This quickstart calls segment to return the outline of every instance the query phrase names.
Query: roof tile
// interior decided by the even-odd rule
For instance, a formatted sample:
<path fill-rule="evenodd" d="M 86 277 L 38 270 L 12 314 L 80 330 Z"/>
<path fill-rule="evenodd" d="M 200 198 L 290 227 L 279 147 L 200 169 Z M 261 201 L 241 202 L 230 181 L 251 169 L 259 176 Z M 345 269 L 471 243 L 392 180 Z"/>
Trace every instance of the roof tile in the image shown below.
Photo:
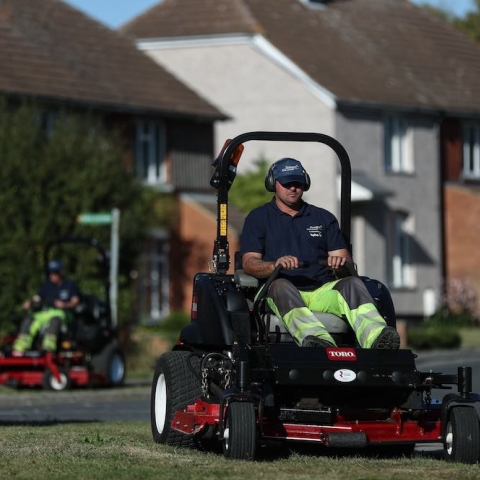
<path fill-rule="evenodd" d="M 123 109 L 145 112 L 215 118 L 224 117 L 221 113 L 135 47 L 128 39 L 104 26 L 59 0 L 0 0 L 0 91 L 58 100 L 92 104 L 106 108 Z"/>
<path fill-rule="evenodd" d="M 122 32 L 137 38 L 154 38 L 237 33 L 261 33 L 320 85 L 330 91 L 340 102 L 447 111 L 480 112 L 480 90 L 477 86 L 480 72 L 480 46 L 439 18 L 405 0 L 330 0 L 324 8 L 312 8 L 299 0 L 165 0 L 122 27 Z"/>

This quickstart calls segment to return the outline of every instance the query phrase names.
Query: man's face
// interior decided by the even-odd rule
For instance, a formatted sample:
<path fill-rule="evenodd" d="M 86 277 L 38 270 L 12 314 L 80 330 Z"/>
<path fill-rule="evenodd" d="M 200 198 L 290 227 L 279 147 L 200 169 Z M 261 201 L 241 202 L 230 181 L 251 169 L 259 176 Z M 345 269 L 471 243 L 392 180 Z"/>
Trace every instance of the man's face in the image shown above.
<path fill-rule="evenodd" d="M 283 185 L 277 181 L 276 184 L 276 195 L 279 201 L 289 207 L 296 206 L 300 201 L 302 197 L 304 190 L 304 184 L 297 182 L 290 182 Z"/>
<path fill-rule="evenodd" d="M 61 272 L 59 271 L 52 271 L 50 272 L 49 273 L 49 277 L 52 282 L 56 284 L 59 284 L 61 281 Z"/>

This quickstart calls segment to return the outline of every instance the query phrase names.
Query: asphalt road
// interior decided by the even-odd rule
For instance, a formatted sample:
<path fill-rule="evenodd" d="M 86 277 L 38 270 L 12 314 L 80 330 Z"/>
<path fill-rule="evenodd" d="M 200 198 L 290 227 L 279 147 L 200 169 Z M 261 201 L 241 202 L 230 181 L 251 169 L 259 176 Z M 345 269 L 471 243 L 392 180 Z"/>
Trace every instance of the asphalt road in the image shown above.
<path fill-rule="evenodd" d="M 421 353 L 416 360 L 417 369 L 421 371 L 431 371 L 447 374 L 456 374 L 458 367 L 472 367 L 472 391 L 480 394 L 480 348 L 473 348 L 469 349 L 463 349 L 451 351 L 438 351 Z M 432 393 L 433 398 L 441 399 L 449 390 L 438 390 Z M 451 391 L 456 392 L 456 388 L 454 385 Z"/>
<path fill-rule="evenodd" d="M 50 392 L 38 390 L 7 391 L 4 386 L 0 391 L 0 425 L 45 424 L 75 422 L 141 421 L 150 421 L 150 381 L 129 383 L 122 387 L 109 389 L 105 388 L 97 389 L 77 389 L 61 392 Z"/>

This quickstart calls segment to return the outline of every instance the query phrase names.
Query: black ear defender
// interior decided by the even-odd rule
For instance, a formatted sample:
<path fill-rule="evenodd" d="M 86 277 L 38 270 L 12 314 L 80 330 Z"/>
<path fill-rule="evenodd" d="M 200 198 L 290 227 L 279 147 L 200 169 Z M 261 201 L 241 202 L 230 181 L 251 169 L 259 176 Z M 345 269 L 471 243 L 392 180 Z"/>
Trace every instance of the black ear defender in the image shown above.
<path fill-rule="evenodd" d="M 287 160 L 283 158 L 272 164 L 269 169 L 266 176 L 265 181 L 265 187 L 268 192 L 274 193 L 275 189 L 276 179 L 274 173 L 275 166 L 279 163 L 285 160 Z M 302 166 L 302 172 L 304 179 L 304 191 L 308 191 L 310 187 L 311 183 L 310 178 L 306 171 Z"/>
<path fill-rule="evenodd" d="M 278 161 L 273 164 L 270 167 L 267 173 L 265 180 L 265 187 L 268 192 L 275 192 L 275 185 L 276 181 L 274 175 L 273 170 Z"/>

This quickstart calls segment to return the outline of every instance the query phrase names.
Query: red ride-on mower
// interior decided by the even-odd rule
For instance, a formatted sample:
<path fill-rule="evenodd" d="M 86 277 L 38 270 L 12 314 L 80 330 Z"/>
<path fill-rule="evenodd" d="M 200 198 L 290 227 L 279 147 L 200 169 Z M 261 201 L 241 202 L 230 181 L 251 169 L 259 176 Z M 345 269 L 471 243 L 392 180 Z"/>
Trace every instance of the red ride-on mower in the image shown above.
<path fill-rule="evenodd" d="M 174 446 L 202 446 L 220 442 L 226 457 L 236 459 L 255 459 L 259 444 L 278 442 L 299 442 L 317 444 L 319 449 L 342 448 L 372 450 L 387 455 L 409 455 L 418 443 L 439 443 L 444 445 L 445 459 L 456 462 L 477 463 L 480 456 L 480 396 L 471 392 L 471 367 L 460 367 L 455 375 L 418 371 L 415 365 L 416 356 L 410 349 L 386 350 L 359 348 L 346 321 L 332 315 L 316 312 L 339 346 L 330 348 L 298 347 L 279 320 L 267 311 L 262 298 L 254 299 L 259 287 L 258 281 L 237 269 L 233 275 L 227 273 L 230 263 L 227 237 L 228 191 L 235 177 L 238 160 L 244 144 L 250 141 L 316 142 L 333 148 L 341 164 L 341 227 L 349 245 L 350 230 L 351 172 L 349 157 L 342 145 L 329 136 L 313 133 L 252 132 L 238 136 L 230 142 L 219 159 L 211 182 L 218 192 L 218 224 L 213 253 L 214 273 L 197 273 L 194 279 L 191 323 L 181 331 L 177 346 L 161 356 L 156 366 L 151 390 L 151 424 L 154 441 Z M 390 326 L 395 326 L 395 313 L 389 292 L 379 281 L 364 279 L 380 311 Z M 432 390 L 453 388 L 447 385 L 456 385 L 456 392 L 445 395 L 442 401 L 432 400 Z M 264 291 L 277 274 L 277 269 L 264 285 Z"/>
<path fill-rule="evenodd" d="M 59 336 L 57 352 L 53 353 L 45 353 L 40 350 L 41 339 L 37 337 L 33 342 L 34 348 L 20 357 L 12 357 L 12 346 L 16 335 L 4 338 L 2 342 L 0 356 L 0 384 L 15 387 L 43 387 L 49 389 L 59 391 L 75 386 L 117 386 L 123 383 L 125 375 L 125 363 L 123 354 L 118 343 L 116 326 L 112 324 L 109 284 L 108 254 L 94 238 L 68 237 L 56 240 L 47 246 L 45 253 L 45 265 L 48 265 L 52 250 L 69 245 L 76 250 L 83 246 L 96 249 L 99 271 L 98 275 L 103 289 L 101 296 L 81 292 L 81 300 L 74 313 L 73 318 L 62 330 Z"/>

